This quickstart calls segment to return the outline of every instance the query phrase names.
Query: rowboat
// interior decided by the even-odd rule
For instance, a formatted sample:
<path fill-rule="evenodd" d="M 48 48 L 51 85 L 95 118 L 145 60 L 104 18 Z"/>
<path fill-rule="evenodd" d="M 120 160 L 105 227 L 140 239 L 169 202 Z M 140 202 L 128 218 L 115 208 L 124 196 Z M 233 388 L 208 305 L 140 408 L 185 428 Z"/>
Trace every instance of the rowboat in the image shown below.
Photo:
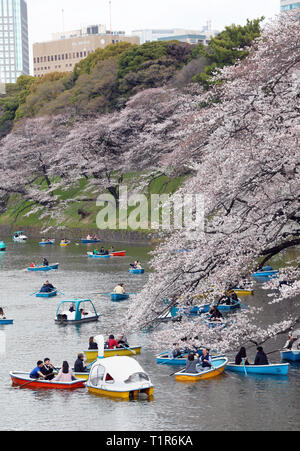
<path fill-rule="evenodd" d="M 109 259 L 110 257 L 110 255 L 108 254 L 94 254 L 91 252 L 87 253 L 87 254 L 89 258 L 100 259 Z"/>
<path fill-rule="evenodd" d="M 219 328 L 221 329 L 226 327 L 227 326 L 227 322 L 222 319 L 217 321 L 214 321 L 209 319 L 209 314 L 208 317 L 205 319 L 204 319 L 203 323 L 209 327 L 207 328 Z"/>
<path fill-rule="evenodd" d="M 295 361 L 299 361 L 300 359 L 300 350 L 296 349 L 291 349 L 293 350 L 285 350 L 281 351 L 281 356 L 282 360 Z"/>
<path fill-rule="evenodd" d="M 71 241 L 66 241 L 68 242 L 61 242 L 60 245 L 62 247 L 66 247 L 70 245 L 71 243 Z"/>
<path fill-rule="evenodd" d="M 86 239 L 82 239 L 81 242 L 83 244 L 96 244 L 101 242 L 101 240 L 100 239 L 96 240 L 91 239 L 91 240 Z"/>
<path fill-rule="evenodd" d="M 13 234 L 13 241 L 16 242 L 24 242 L 28 240 L 28 237 L 25 235 L 23 231 L 18 231 Z"/>
<path fill-rule="evenodd" d="M 6 246 L 4 242 L 2 241 L 0 241 L 0 252 L 5 252 L 6 250 Z"/>
<path fill-rule="evenodd" d="M 143 269 L 129 269 L 129 273 L 134 274 L 144 274 L 145 270 Z"/>
<path fill-rule="evenodd" d="M 193 317 L 195 316 L 199 316 L 203 314 L 208 313 L 210 310 L 210 304 L 205 304 L 201 306 L 195 306 L 192 308 L 185 308 L 181 309 L 177 307 L 173 307 L 171 310 L 171 314 L 173 318 L 184 315 Z"/>
<path fill-rule="evenodd" d="M 69 324 L 79 324 L 97 321 L 99 320 L 99 316 L 92 301 L 87 299 L 83 300 L 69 300 L 60 302 L 60 303 L 57 309 L 55 321 L 58 324 L 66 325 Z"/>
<path fill-rule="evenodd" d="M 192 374 L 194 373 L 185 373 L 185 369 L 175 374 L 175 381 L 191 382 L 195 382 L 208 379 L 214 378 L 218 376 L 223 373 L 228 362 L 228 359 L 225 357 L 221 357 L 212 359 L 212 368 L 206 368 L 200 369 L 198 373 Z"/>
<path fill-rule="evenodd" d="M 49 298 L 56 297 L 57 295 L 57 290 L 54 290 L 50 292 L 40 292 L 36 294 L 36 297 L 41 298 Z"/>
<path fill-rule="evenodd" d="M 257 272 L 253 274 L 253 277 L 257 278 L 262 277 L 272 277 L 276 276 L 279 272 L 280 271 L 273 270 L 271 271 L 257 271 Z"/>
<path fill-rule="evenodd" d="M 110 295 L 111 301 L 116 302 L 124 301 L 130 298 L 129 294 L 124 293 L 126 294 L 111 293 Z"/>
<path fill-rule="evenodd" d="M 251 374 L 268 375 L 277 375 L 286 376 L 288 373 L 289 365 L 288 363 L 284 364 L 257 365 L 237 365 L 233 363 L 228 363 L 226 366 L 226 370 L 238 373 L 245 375 Z"/>
<path fill-rule="evenodd" d="M 254 294 L 254 291 L 250 289 L 236 288 L 231 291 L 234 291 L 237 295 L 238 296 L 249 296 Z"/>
<path fill-rule="evenodd" d="M 132 346 L 129 348 L 122 348 L 108 349 L 104 349 L 104 356 L 105 358 L 117 356 L 128 356 L 139 355 L 141 352 L 142 347 L 140 346 Z M 98 350 L 86 350 L 88 351 L 84 351 L 85 357 L 86 355 L 87 362 L 92 362 L 96 360 L 98 354 Z"/>
<path fill-rule="evenodd" d="M 82 372 L 83 373 L 75 372 L 74 368 L 73 367 L 72 371 L 76 379 L 79 379 L 87 381 L 89 377 L 90 371 Z M 57 375 L 61 368 L 56 368 L 56 371 L 53 372 L 54 375 Z"/>
<path fill-rule="evenodd" d="M 110 256 L 113 257 L 125 257 L 126 255 L 126 251 L 117 251 L 115 252 L 110 252 Z"/>
<path fill-rule="evenodd" d="M 216 305 L 219 311 L 229 312 L 232 311 L 236 310 L 241 308 L 241 303 L 238 299 L 238 301 L 231 300 L 232 303 L 228 305 L 226 304 L 222 304 Z"/>
<path fill-rule="evenodd" d="M 39 245 L 42 246 L 49 245 L 53 245 L 55 244 L 55 240 L 48 240 L 50 241 L 45 241 L 39 242 Z"/>
<path fill-rule="evenodd" d="M 187 352 L 182 354 L 178 357 L 174 357 L 172 353 L 172 351 L 167 351 L 157 355 L 156 360 L 157 364 L 162 365 L 179 365 L 183 366 L 186 364 L 189 353 Z M 203 354 L 202 350 L 197 350 L 197 352 L 201 355 Z"/>
<path fill-rule="evenodd" d="M 113 398 L 118 398 L 128 400 L 132 400 L 136 399 L 140 393 L 144 393 L 148 398 L 152 398 L 154 388 L 149 376 L 137 361 L 131 357 L 125 356 L 116 356 L 109 358 L 104 358 L 104 340 L 103 336 L 98 336 L 93 339 L 98 345 L 98 352 L 96 361 L 91 368 L 89 378 L 87 383 L 88 391 L 93 394 L 100 396 L 105 396 Z"/>
<path fill-rule="evenodd" d="M 58 263 L 47 266 L 38 266 L 30 267 L 29 266 L 28 271 L 34 272 L 39 271 L 46 271 L 57 270 L 59 266 L 59 263 Z"/>
<path fill-rule="evenodd" d="M 13 320 L 9 319 L 1 319 L 0 322 L 0 326 L 3 325 L 11 325 L 13 324 Z"/>
<path fill-rule="evenodd" d="M 10 372 L 10 376 L 12 381 L 12 386 L 23 386 L 34 390 L 37 389 L 46 389 L 69 390 L 74 390 L 80 388 L 85 388 L 85 380 L 76 380 L 71 382 L 49 381 L 32 379 L 29 377 L 31 373 L 21 372 Z"/>

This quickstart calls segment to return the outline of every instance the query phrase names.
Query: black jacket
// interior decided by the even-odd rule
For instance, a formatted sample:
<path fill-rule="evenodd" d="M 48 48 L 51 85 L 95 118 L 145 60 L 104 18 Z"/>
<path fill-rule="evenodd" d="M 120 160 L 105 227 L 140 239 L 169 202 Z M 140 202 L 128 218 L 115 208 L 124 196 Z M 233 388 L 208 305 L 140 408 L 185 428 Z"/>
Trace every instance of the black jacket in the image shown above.
<path fill-rule="evenodd" d="M 82 360 L 78 358 L 75 363 L 74 366 L 74 368 L 75 372 L 82 373 L 86 371 L 86 367 L 84 365 Z"/>
<path fill-rule="evenodd" d="M 262 350 L 261 352 L 257 352 L 255 360 L 254 365 L 268 365 L 269 363 L 266 355 Z"/>

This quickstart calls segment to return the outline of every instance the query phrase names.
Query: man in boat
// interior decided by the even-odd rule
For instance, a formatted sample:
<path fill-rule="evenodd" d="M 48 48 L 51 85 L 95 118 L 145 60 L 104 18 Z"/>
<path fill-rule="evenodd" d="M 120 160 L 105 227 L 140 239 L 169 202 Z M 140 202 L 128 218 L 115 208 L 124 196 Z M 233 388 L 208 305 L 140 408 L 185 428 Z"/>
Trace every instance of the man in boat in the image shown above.
<path fill-rule="evenodd" d="M 96 249 L 94 249 L 93 254 L 94 255 L 99 255 L 99 251 Z"/>
<path fill-rule="evenodd" d="M 122 334 L 118 340 L 117 340 L 119 345 L 121 345 L 121 347 L 125 347 L 129 348 L 128 340 L 127 339 L 125 335 L 126 334 Z"/>
<path fill-rule="evenodd" d="M 125 285 L 122 283 L 121 283 L 117 285 L 114 290 L 114 293 L 119 294 L 125 294 Z"/>
<path fill-rule="evenodd" d="M 213 306 L 213 307 L 210 312 L 210 321 L 222 321 L 220 320 L 224 317 L 223 316 L 217 307 L 218 306 Z"/>
<path fill-rule="evenodd" d="M 44 257 L 43 262 L 43 266 L 49 266 L 49 263 L 46 257 L 45 259 Z"/>
<path fill-rule="evenodd" d="M 40 293 L 49 293 L 55 290 L 55 287 L 48 281 L 46 281 L 44 285 L 42 287 L 40 291 Z"/>
<path fill-rule="evenodd" d="M 260 346 L 258 347 L 257 348 L 257 353 L 255 359 L 254 365 L 269 365 L 269 363 L 266 355 L 264 352 L 263 348 Z"/>
<path fill-rule="evenodd" d="M 100 248 L 99 254 L 102 255 L 106 254 L 105 253 L 105 250 L 103 246 Z"/>
<path fill-rule="evenodd" d="M 115 338 L 114 335 L 110 335 L 108 341 L 106 343 L 106 347 L 107 345 L 106 349 L 122 348 L 120 347 L 122 347 Z"/>
<path fill-rule="evenodd" d="M 82 373 L 86 372 L 87 368 L 88 367 L 84 366 L 84 354 L 80 353 L 79 352 L 78 357 L 74 365 L 74 369 L 75 373 Z"/>
<path fill-rule="evenodd" d="M 44 364 L 42 368 L 41 369 L 41 373 L 45 376 L 45 380 L 53 380 L 55 376 L 54 377 L 53 371 L 55 368 L 51 363 L 49 358 L 45 358 L 44 360 Z"/>
<path fill-rule="evenodd" d="M 203 353 L 199 360 L 201 365 L 202 365 L 202 368 L 211 368 L 212 364 L 212 360 L 210 355 L 207 349 L 205 347 L 203 350 Z"/>
<path fill-rule="evenodd" d="M 98 350 L 98 345 L 95 341 L 94 343 L 94 337 L 90 337 L 89 340 L 89 350 Z"/>
<path fill-rule="evenodd" d="M 42 369 L 44 365 L 45 364 L 41 361 L 38 361 L 37 364 L 37 366 L 31 371 L 30 376 L 31 379 L 38 379 L 40 378 L 45 379 L 45 377 L 43 373 L 42 374 Z"/>

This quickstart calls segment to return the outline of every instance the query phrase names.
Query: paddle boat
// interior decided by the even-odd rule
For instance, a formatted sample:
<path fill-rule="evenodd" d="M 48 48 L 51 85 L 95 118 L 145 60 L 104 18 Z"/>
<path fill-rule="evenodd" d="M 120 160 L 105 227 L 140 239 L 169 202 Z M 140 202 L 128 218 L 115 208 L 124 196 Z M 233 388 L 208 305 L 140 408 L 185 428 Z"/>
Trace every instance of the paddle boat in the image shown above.
<path fill-rule="evenodd" d="M 117 356 L 130 356 L 142 354 L 141 353 L 142 346 L 132 346 L 129 348 L 122 348 L 108 349 L 104 349 L 104 357 L 107 358 Z M 86 350 L 88 351 L 84 351 L 84 353 L 86 357 L 87 362 L 93 362 L 97 359 L 98 351 L 99 350 Z"/>
<path fill-rule="evenodd" d="M 109 259 L 110 257 L 110 255 L 108 254 L 95 254 L 91 252 L 88 252 L 87 254 L 89 258 L 100 259 Z"/>
<path fill-rule="evenodd" d="M 57 290 L 54 290 L 50 292 L 42 292 L 36 293 L 36 297 L 39 298 L 49 298 L 56 297 L 58 292 Z"/>
<path fill-rule="evenodd" d="M 29 266 L 28 271 L 33 272 L 42 271 L 46 272 L 45 271 L 57 270 L 59 267 L 59 263 L 55 263 L 48 266 L 36 266 L 30 267 Z"/>
<path fill-rule="evenodd" d="M 3 325 L 12 325 L 14 320 L 10 319 L 1 319 L 0 322 L 0 326 Z"/>
<path fill-rule="evenodd" d="M 61 248 L 62 247 L 66 247 L 70 245 L 71 243 L 72 242 L 68 240 L 64 241 L 66 240 L 62 240 L 60 243 Z"/>
<path fill-rule="evenodd" d="M 7 251 L 6 250 L 6 246 L 4 242 L 2 241 L 0 241 L 0 253 L 3 252 Z"/>
<path fill-rule="evenodd" d="M 143 269 L 135 269 L 131 268 L 130 270 L 129 268 L 129 273 L 134 274 L 144 274 L 145 270 Z"/>
<path fill-rule="evenodd" d="M 293 349 L 293 348 L 290 350 L 285 350 L 281 351 L 281 358 L 282 360 L 293 361 L 300 361 L 300 349 Z"/>
<path fill-rule="evenodd" d="M 40 389 L 46 389 L 69 390 L 74 390 L 80 388 L 85 388 L 85 381 L 81 379 L 82 380 L 77 380 L 70 382 L 51 381 L 47 381 L 39 379 L 30 379 L 30 373 L 22 372 L 10 372 L 10 376 L 12 381 L 12 386 L 16 386 L 33 389 L 33 390 Z"/>
<path fill-rule="evenodd" d="M 103 336 L 97 336 L 94 340 L 98 345 L 98 356 L 97 360 L 92 366 L 87 384 L 88 390 L 91 393 L 100 396 L 105 396 L 124 399 L 129 401 L 136 399 L 140 393 L 144 393 L 150 398 L 153 396 L 154 387 L 149 376 L 143 369 L 137 361 L 131 357 L 125 356 L 116 356 L 109 358 L 104 358 L 104 340 Z"/>
<path fill-rule="evenodd" d="M 23 231 L 18 231 L 13 234 L 13 241 L 16 242 L 24 242 L 28 240 L 28 237 L 25 235 Z"/>
<path fill-rule="evenodd" d="M 76 299 L 72 300 L 61 301 L 57 309 L 55 321 L 58 324 L 79 324 L 91 322 L 99 320 L 99 316 L 92 301 L 88 299 L 84 299 L 80 300 Z"/>
<path fill-rule="evenodd" d="M 40 247 L 41 246 L 50 245 L 54 245 L 55 243 L 55 239 L 51 240 L 43 241 L 39 242 Z"/>
<path fill-rule="evenodd" d="M 84 244 L 96 244 L 101 242 L 101 240 L 99 239 L 81 239 L 81 243 Z"/>
<path fill-rule="evenodd" d="M 231 362 L 226 364 L 226 370 L 233 372 L 239 373 L 243 375 L 249 375 L 253 374 L 264 375 L 276 375 L 285 376 L 288 374 L 289 364 L 280 364 L 258 365 L 237 365 Z"/>
<path fill-rule="evenodd" d="M 113 257 L 125 257 L 126 255 L 126 251 L 116 251 L 114 252 L 110 252 L 110 256 Z"/>
<path fill-rule="evenodd" d="M 185 373 L 185 369 L 175 374 L 175 380 L 185 382 L 197 382 L 203 380 L 214 378 L 222 374 L 225 370 L 228 360 L 226 357 L 218 357 L 212 359 L 212 368 L 204 368 L 202 369 L 199 364 L 199 373 Z"/>
<path fill-rule="evenodd" d="M 115 302 L 119 302 L 124 301 L 129 299 L 130 295 L 126 293 L 125 294 L 111 293 L 110 296 L 111 301 Z"/>

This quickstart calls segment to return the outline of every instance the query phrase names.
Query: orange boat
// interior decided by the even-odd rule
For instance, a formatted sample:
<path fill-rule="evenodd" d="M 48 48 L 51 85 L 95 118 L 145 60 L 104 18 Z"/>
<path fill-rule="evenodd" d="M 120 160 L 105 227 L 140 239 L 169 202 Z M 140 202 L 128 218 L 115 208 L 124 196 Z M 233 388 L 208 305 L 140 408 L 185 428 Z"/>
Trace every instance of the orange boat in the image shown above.
<path fill-rule="evenodd" d="M 31 379 L 29 376 L 30 373 L 22 372 L 11 372 L 10 375 L 12 382 L 12 386 L 16 386 L 33 389 L 46 389 L 69 390 L 74 390 L 80 388 L 85 388 L 85 380 L 81 379 L 82 380 L 77 380 L 70 382 L 48 381 L 35 379 Z"/>
<path fill-rule="evenodd" d="M 110 255 L 112 257 L 125 257 L 126 255 L 126 251 L 117 251 L 115 252 L 111 252 Z"/>

